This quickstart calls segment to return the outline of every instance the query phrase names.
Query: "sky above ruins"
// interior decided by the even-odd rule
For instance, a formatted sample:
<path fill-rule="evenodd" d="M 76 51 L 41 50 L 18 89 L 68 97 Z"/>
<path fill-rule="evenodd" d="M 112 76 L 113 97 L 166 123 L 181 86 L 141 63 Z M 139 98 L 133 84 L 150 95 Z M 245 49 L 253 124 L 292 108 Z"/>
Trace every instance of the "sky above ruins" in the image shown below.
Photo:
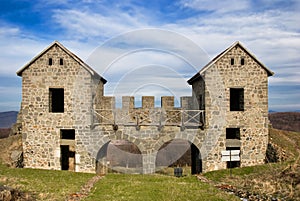
<path fill-rule="evenodd" d="M 275 72 L 275 76 L 269 78 L 269 109 L 277 111 L 291 111 L 300 110 L 300 11 L 300 0 L 224 0 L 220 1 L 202 0 L 153 0 L 149 1 L 131 0 L 42 0 L 38 1 L 26 0 L 13 0 L 9 1 L 1 0 L 0 17 L 0 111 L 19 110 L 21 99 L 21 78 L 16 76 L 16 71 L 22 67 L 55 40 L 57 40 L 91 66 L 108 80 L 104 95 L 165 95 L 186 96 L 191 94 L 191 89 L 185 82 L 202 68 L 204 64 L 236 41 L 241 41 L 243 45 L 271 70 Z M 120 55 L 111 61 L 103 59 L 111 58 L 107 54 Z M 193 62 L 197 55 L 200 55 L 197 62 Z M 97 66 L 102 62 L 108 66 Z"/>

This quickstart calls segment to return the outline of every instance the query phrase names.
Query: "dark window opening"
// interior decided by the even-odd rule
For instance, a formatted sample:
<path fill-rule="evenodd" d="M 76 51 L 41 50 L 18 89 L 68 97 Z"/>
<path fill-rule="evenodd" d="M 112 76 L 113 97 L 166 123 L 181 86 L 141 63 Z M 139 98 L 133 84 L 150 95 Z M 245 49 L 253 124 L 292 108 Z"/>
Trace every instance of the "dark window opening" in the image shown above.
<path fill-rule="evenodd" d="M 245 63 L 245 59 L 243 58 L 241 58 L 241 65 L 244 65 Z"/>
<path fill-rule="evenodd" d="M 240 129 L 238 128 L 226 128 L 226 139 L 236 139 L 240 140 Z"/>
<path fill-rule="evenodd" d="M 61 145 L 61 169 L 64 170 L 68 170 L 69 168 L 69 146 L 67 145 Z"/>
<path fill-rule="evenodd" d="M 229 168 L 233 168 L 240 167 L 240 161 L 227 161 L 227 166 L 228 170 Z M 240 150 L 240 147 L 226 147 L 226 150 Z"/>
<path fill-rule="evenodd" d="M 49 58 L 48 63 L 50 65 L 54 64 L 53 63 L 53 62 L 52 58 Z"/>
<path fill-rule="evenodd" d="M 64 89 L 62 88 L 49 88 L 49 112 L 58 113 L 63 113 L 64 111 Z"/>
<path fill-rule="evenodd" d="M 63 66 L 63 58 L 60 58 L 59 62 L 61 66 L 62 64 Z"/>
<path fill-rule="evenodd" d="M 61 139 L 64 139 L 75 140 L 75 130 L 73 129 L 62 129 L 61 132 Z"/>
<path fill-rule="evenodd" d="M 234 58 L 231 58 L 231 62 L 230 60 L 232 66 L 233 64 L 234 66 Z"/>
<path fill-rule="evenodd" d="M 242 88 L 231 88 L 230 91 L 230 111 L 244 111 L 244 89 Z"/>

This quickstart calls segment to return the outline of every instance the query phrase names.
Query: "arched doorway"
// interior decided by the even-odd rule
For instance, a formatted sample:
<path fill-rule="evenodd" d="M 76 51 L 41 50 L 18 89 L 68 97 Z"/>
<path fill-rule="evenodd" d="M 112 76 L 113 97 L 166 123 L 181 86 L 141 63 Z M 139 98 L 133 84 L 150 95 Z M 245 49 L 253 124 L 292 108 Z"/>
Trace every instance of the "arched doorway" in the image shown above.
<path fill-rule="evenodd" d="M 105 174 L 108 172 L 131 173 L 142 173 L 142 155 L 139 149 L 136 145 L 131 142 L 127 140 L 112 140 L 103 145 L 98 152 L 96 160 L 96 174 Z"/>
<path fill-rule="evenodd" d="M 172 167 L 183 167 L 187 172 L 183 173 L 186 174 L 198 174 L 202 172 L 202 161 L 200 152 L 198 148 L 192 143 L 186 140 L 178 139 L 174 139 L 163 144 L 160 148 L 157 153 L 156 160 L 156 169 L 158 172 L 162 172 L 166 173 L 167 172 L 163 170 Z"/>

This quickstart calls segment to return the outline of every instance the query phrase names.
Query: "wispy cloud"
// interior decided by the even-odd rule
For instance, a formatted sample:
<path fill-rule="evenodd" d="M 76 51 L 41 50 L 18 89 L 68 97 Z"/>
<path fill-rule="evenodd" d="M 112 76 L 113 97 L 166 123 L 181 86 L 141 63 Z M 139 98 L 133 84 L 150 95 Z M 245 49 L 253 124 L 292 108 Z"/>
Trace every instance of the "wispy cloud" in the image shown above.
<path fill-rule="evenodd" d="M 239 11 L 247 9 L 249 9 L 250 5 L 250 1 L 246 0 L 245 1 L 235 0 L 224 0 L 216 2 L 217 1 L 201 0 L 181 0 L 179 3 L 180 6 L 189 8 L 201 11 L 209 11 L 221 13 L 231 12 L 235 11 Z"/>
<path fill-rule="evenodd" d="M 300 12 L 300 2 L 296 0 L 284 1 L 280 0 L 272 1 L 268 0 L 250 1 L 226 0 L 217 2 L 205 0 L 183 0 L 166 2 L 162 1 L 142 1 L 128 0 L 124 1 L 118 0 L 99 0 L 95 1 L 85 0 L 78 1 L 62 0 L 43 0 L 36 3 L 27 2 L 26 11 L 42 18 L 27 22 L 14 22 L 14 17 L 8 19 L 2 14 L 0 33 L 0 76 L 15 76 L 16 71 L 46 47 L 54 40 L 58 40 L 93 67 L 100 73 L 108 66 L 110 67 L 107 76 L 110 72 L 108 81 L 114 82 L 119 79 L 125 79 L 124 72 L 134 72 L 137 67 L 155 64 L 159 66 L 169 66 L 181 76 L 190 74 L 191 70 L 185 59 L 195 65 L 198 70 L 211 58 L 225 49 L 235 41 L 239 40 L 265 64 L 276 73 L 269 83 L 277 87 L 284 86 L 289 86 L 294 94 L 300 94 L 300 89 L 294 86 L 299 86 L 300 82 L 297 78 L 300 72 L 300 33 L 299 26 Z M 176 37 L 176 34 L 167 36 L 162 33 L 154 35 L 151 31 L 138 32 L 145 28 L 159 28 L 179 33 L 182 37 Z M 280 105 L 283 101 L 271 95 L 281 93 L 270 89 L 270 97 L 272 105 Z M 174 82 L 174 78 L 167 77 L 167 74 L 162 73 L 161 76 L 166 76 L 165 80 L 174 85 L 177 91 L 181 91 L 180 87 Z M 98 51 L 105 60 L 93 62 L 92 55 Z M 298 97 L 292 96 L 294 102 L 289 102 L 289 106 L 297 106 Z M 159 53 L 141 49 L 150 48 L 164 50 Z M 162 87 L 152 86 L 153 93 L 159 94 L 157 89 Z M 114 44 L 109 40 L 117 38 L 122 40 Z M 133 38 L 129 33 L 133 30 L 138 34 Z M 183 36 L 191 43 L 179 43 L 178 41 L 184 41 Z M 134 48 L 141 51 L 129 55 Z M 199 47 L 199 52 L 192 51 L 195 46 Z M 135 87 L 129 79 L 128 87 Z M 161 82 L 159 76 L 154 81 Z M 126 93 L 126 88 L 121 87 Z M 202 60 L 201 64 L 196 62 Z M 95 48 L 100 47 L 101 51 Z M 199 59 L 199 55 L 204 58 Z"/>

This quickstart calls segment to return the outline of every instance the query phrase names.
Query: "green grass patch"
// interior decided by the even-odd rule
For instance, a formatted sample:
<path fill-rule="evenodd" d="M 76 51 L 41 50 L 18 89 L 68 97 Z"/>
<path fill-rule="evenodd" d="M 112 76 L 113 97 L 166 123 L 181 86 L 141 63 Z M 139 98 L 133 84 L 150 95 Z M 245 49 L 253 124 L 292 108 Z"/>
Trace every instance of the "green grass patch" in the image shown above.
<path fill-rule="evenodd" d="M 236 197 L 223 192 L 208 184 L 198 181 L 195 176 L 188 176 L 179 178 L 168 176 L 155 174 L 153 175 L 135 175 L 113 174 L 108 174 L 95 185 L 92 191 L 85 201 L 94 200 L 111 200 L 115 201 L 124 200 L 128 201 L 132 200 L 137 201 L 147 201 L 160 200 L 164 201 L 201 200 L 207 200 L 211 201 L 216 200 L 240 200 Z"/>
<path fill-rule="evenodd" d="M 84 185 L 88 180 L 94 176 L 94 174 L 77 173 L 65 171 L 45 170 L 34 169 L 30 169 L 8 168 L 7 166 L 0 164 L 0 184 L 9 186 L 17 189 L 23 191 L 32 193 L 37 200 L 65 200 L 68 195 L 72 193 L 80 191 L 82 185 Z"/>
<path fill-rule="evenodd" d="M 274 173 L 279 171 L 282 167 L 287 165 L 289 163 L 287 162 L 283 163 L 273 163 L 255 166 L 246 167 L 240 168 L 235 168 L 231 169 L 231 173 L 232 175 L 231 177 L 238 177 L 243 178 L 256 175 L 270 174 L 270 173 L 274 172 Z M 230 169 L 225 169 L 223 170 L 213 171 L 205 173 L 204 176 L 213 181 L 219 182 L 226 181 L 226 179 L 230 177 L 230 173 Z"/>

